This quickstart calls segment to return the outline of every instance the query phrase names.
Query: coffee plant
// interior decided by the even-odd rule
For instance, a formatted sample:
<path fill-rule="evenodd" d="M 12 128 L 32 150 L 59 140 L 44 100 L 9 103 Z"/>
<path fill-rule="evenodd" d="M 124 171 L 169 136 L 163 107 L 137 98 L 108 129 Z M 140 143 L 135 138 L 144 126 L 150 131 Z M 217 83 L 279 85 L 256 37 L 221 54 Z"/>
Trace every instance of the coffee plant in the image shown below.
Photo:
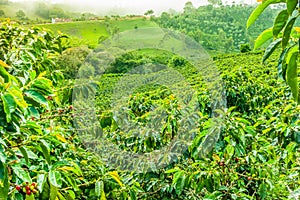
<path fill-rule="evenodd" d="M 72 93 L 75 73 L 73 69 L 59 66 L 64 61 L 72 63 L 73 52 L 80 51 L 83 56 L 91 50 L 83 49 L 70 49 L 66 46 L 68 37 L 61 35 L 54 35 L 49 31 L 36 28 L 23 28 L 10 24 L 2 24 L 0 30 L 0 84 L 0 199 L 56 200 L 77 199 L 154 199 L 298 199 L 300 194 L 299 165 L 300 122 L 299 117 L 299 105 L 290 98 L 291 94 L 289 89 L 282 80 L 277 79 L 276 58 L 278 52 L 274 51 L 265 65 L 261 65 L 262 52 L 247 52 L 242 54 L 222 55 L 213 57 L 224 83 L 228 108 L 224 112 L 224 127 L 218 140 L 211 151 L 204 157 L 199 154 L 203 150 L 201 145 L 214 122 L 211 119 L 212 112 L 210 94 L 200 72 L 195 71 L 189 62 L 177 55 L 156 49 L 137 50 L 118 57 L 102 76 L 95 76 L 96 90 L 95 102 L 96 114 L 105 138 L 123 150 L 140 153 L 155 151 L 168 144 L 178 135 L 178 130 L 183 111 L 176 94 L 166 87 L 161 85 L 149 84 L 135 89 L 125 104 L 129 120 L 145 125 L 150 121 L 153 110 L 166 112 L 162 117 L 162 125 L 156 135 L 140 135 L 136 137 L 129 132 L 123 131 L 116 122 L 111 101 L 116 87 L 129 71 L 140 65 L 145 66 L 134 75 L 137 79 L 144 69 L 154 74 L 160 70 L 153 68 L 149 69 L 147 63 L 160 63 L 180 72 L 185 79 L 196 92 L 197 114 L 193 122 L 197 123 L 197 128 L 187 132 L 193 136 L 190 145 L 177 160 L 155 170 L 143 173 L 138 173 L 111 167 L 92 151 L 88 150 L 83 144 L 73 120 L 74 117 L 84 117 L 84 113 L 78 113 L 76 106 L 72 104 Z M 97 70 L 101 50 L 96 49 L 85 58 L 90 64 L 87 68 Z M 73 63 L 75 67 L 81 65 L 83 58 L 81 57 Z M 184 83 L 179 81 L 175 88 L 184 88 Z M 188 97 L 186 91 L 182 91 L 183 95 Z"/>

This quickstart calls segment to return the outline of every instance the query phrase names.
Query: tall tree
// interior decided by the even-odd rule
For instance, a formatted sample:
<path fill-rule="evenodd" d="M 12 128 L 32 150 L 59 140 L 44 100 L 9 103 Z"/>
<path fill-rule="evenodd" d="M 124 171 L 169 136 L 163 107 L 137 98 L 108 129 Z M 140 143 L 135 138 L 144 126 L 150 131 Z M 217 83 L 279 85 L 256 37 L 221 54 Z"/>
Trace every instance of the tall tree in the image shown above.
<path fill-rule="evenodd" d="M 154 11 L 153 10 L 149 10 L 145 12 L 144 15 L 147 16 L 149 15 L 150 16 L 154 14 Z"/>

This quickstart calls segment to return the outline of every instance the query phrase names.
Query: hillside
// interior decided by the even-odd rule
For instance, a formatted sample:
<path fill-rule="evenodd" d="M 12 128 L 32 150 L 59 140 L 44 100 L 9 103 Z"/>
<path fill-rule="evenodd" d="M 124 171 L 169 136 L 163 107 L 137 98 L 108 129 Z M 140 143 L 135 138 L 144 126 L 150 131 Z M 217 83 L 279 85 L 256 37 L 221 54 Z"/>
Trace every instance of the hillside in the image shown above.
<path fill-rule="evenodd" d="M 133 30 L 136 28 L 142 28 L 157 27 L 156 23 L 151 21 L 140 18 L 141 19 L 128 19 L 112 20 L 106 21 L 102 20 L 98 21 L 83 21 L 63 23 L 47 24 L 41 24 L 35 26 L 48 29 L 54 32 L 54 33 L 61 32 L 71 36 L 73 45 L 86 44 L 90 45 L 92 47 L 96 47 L 98 43 L 99 39 L 102 40 L 106 38 L 114 32 L 112 31 L 116 31 L 116 33 L 125 31 L 129 30 Z"/>

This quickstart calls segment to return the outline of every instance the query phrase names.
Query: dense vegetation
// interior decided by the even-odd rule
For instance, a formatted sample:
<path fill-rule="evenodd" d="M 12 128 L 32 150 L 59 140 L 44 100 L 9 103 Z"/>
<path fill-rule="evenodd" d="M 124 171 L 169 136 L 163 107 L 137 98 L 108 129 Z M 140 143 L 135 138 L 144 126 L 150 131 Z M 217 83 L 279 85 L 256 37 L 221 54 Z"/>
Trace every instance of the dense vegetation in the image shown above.
<path fill-rule="evenodd" d="M 208 50 L 220 52 L 227 52 L 238 51 L 241 44 L 249 43 L 252 45 L 257 36 L 263 31 L 273 25 L 273 19 L 280 10 L 276 7 L 267 9 L 257 21 L 248 31 L 245 25 L 250 14 L 254 8 L 254 7 L 247 5 L 237 5 L 217 6 L 209 5 L 196 8 L 190 3 L 186 3 L 183 13 L 174 14 L 163 12 L 160 17 L 155 20 L 161 27 L 174 29 L 184 33 L 192 37 Z"/>
<path fill-rule="evenodd" d="M 93 153 L 86 150 L 73 123 L 73 118 L 81 115 L 71 101 L 73 78 L 86 57 L 87 62 L 92 64 L 86 67 L 88 72 L 99 71 L 96 67 L 101 49 L 90 50 L 86 48 L 68 48 L 68 38 L 63 35 L 54 35 L 38 28 L 24 29 L 5 23 L 0 29 L 0 97 L 0 199 L 147 199 L 278 199 L 297 198 L 299 194 L 299 144 L 300 140 L 299 129 L 299 107 L 291 98 L 290 90 L 282 81 L 277 79 L 277 75 L 274 56 L 264 65 L 260 64 L 262 53 L 252 53 L 216 56 L 214 59 L 224 82 L 228 109 L 224 111 L 224 128 L 212 151 L 205 157 L 199 157 L 201 144 L 212 122 L 210 118 L 212 112 L 209 92 L 199 73 L 195 72 L 187 61 L 171 53 L 149 49 L 131 52 L 119 57 L 98 81 L 96 107 L 100 111 L 97 115 L 103 129 L 103 137 L 125 150 L 135 152 L 148 152 L 158 149 L 168 143 L 177 133 L 181 109 L 177 97 L 168 88 L 155 85 L 148 85 L 135 91 L 128 101 L 128 109 L 132 120 L 145 124 L 153 106 L 168 111 L 165 123 L 160 132 L 153 136 L 137 137 L 123 132 L 116 124 L 112 115 L 110 103 L 115 83 L 123 77 L 124 73 L 136 66 L 150 62 L 161 63 L 182 73 L 197 92 L 197 101 L 199 102 L 197 123 L 199 127 L 193 131 L 194 136 L 192 144 L 176 162 L 151 172 L 139 173 L 124 171 L 108 166 Z"/>

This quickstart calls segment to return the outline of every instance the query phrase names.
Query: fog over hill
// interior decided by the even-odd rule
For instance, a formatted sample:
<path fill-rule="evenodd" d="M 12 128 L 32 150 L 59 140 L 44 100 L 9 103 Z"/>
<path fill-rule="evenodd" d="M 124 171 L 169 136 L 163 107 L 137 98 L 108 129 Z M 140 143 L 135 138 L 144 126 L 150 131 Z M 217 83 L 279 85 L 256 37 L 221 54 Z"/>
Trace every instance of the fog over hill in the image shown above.
<path fill-rule="evenodd" d="M 86 11 L 92 12 L 103 15 L 109 14 L 118 14 L 122 15 L 127 14 L 142 14 L 146 11 L 150 9 L 154 10 L 156 15 L 157 15 L 164 11 L 168 11 L 169 9 L 173 9 L 177 11 L 181 11 L 188 0 L 88 0 L 84 1 L 80 0 L 34 0 L 34 1 L 38 1 L 56 4 L 63 4 L 68 7 L 68 10 L 79 11 L 81 12 Z M 208 0 L 190 0 L 195 7 L 208 4 Z M 254 3 L 254 0 L 236 0 L 235 3 Z M 227 1 L 223 1 L 224 4 L 230 4 L 235 0 L 229 0 Z M 23 1 L 33 2 L 32 0 L 10 0 L 17 2 Z"/>

